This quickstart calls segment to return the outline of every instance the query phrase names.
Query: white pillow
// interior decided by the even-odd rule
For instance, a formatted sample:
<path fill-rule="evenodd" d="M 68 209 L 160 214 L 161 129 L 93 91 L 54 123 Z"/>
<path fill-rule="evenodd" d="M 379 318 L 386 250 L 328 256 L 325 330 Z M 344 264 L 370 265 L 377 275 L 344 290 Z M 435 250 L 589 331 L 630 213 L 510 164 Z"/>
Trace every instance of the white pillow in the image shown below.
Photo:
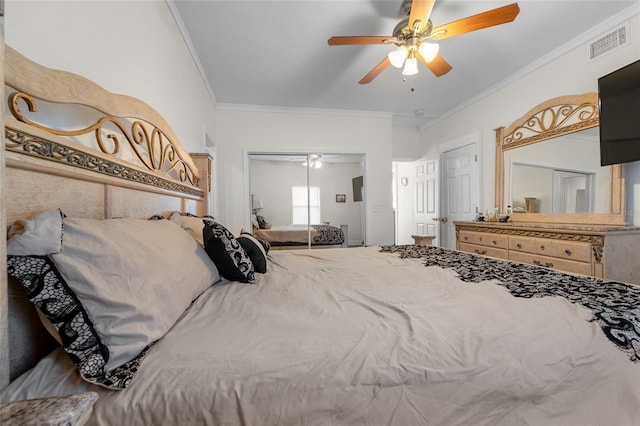
<path fill-rule="evenodd" d="M 12 255 L 45 255 L 59 252 L 61 248 L 62 228 L 62 213 L 58 208 L 41 214 L 31 220 L 18 220 L 8 229 L 7 254 Z"/>
<path fill-rule="evenodd" d="M 181 213 L 176 211 L 170 216 L 170 220 L 175 223 L 182 228 L 188 231 L 198 243 L 202 246 L 204 246 L 203 237 L 203 233 L 204 223 L 202 218 L 191 216 L 182 215 Z"/>
<path fill-rule="evenodd" d="M 169 220 L 117 219 L 102 220 L 63 218 L 62 250 L 49 256 L 10 256 L 7 263 L 9 272 L 27 287 L 30 298 L 58 329 L 67 351 L 78 366 L 84 379 L 114 389 L 126 387 L 136 370 L 148 346 L 163 336 L 174 324 L 194 299 L 220 278 L 218 271 L 203 248 L 188 234 Z M 44 282 L 44 288 L 39 291 L 38 284 Z"/>

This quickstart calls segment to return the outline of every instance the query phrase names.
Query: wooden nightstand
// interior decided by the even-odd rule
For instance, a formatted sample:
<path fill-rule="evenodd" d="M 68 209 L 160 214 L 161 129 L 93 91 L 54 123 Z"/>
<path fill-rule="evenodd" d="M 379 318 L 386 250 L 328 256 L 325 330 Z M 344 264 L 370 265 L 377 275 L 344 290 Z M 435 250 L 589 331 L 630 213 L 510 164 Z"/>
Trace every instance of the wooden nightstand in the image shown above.
<path fill-rule="evenodd" d="M 78 394 L 61 397 L 55 397 L 18 401 L 0 404 L 0 423 L 4 426 L 30 425 L 63 426 L 82 426 L 90 416 L 94 404 L 98 398 L 98 394 L 94 392 L 86 392 Z"/>
<path fill-rule="evenodd" d="M 414 244 L 418 246 L 432 246 L 432 242 L 435 238 L 435 236 L 427 235 L 413 235 L 411 236 L 414 240 Z"/>

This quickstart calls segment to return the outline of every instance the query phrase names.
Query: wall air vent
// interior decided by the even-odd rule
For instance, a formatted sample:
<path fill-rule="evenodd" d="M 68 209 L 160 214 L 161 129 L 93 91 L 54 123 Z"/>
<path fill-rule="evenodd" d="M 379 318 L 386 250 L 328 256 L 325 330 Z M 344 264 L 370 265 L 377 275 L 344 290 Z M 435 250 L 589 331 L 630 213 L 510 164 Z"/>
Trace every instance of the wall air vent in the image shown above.
<path fill-rule="evenodd" d="M 628 43 L 628 25 L 626 24 L 619 27 L 589 44 L 589 60 L 592 61 L 604 54 L 624 46 Z"/>

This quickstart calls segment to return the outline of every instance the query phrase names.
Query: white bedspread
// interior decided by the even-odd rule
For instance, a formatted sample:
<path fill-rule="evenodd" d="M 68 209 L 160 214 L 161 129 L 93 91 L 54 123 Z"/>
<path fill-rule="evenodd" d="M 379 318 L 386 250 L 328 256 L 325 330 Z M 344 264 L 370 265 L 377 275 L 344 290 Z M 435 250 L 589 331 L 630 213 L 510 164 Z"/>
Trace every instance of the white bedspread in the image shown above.
<path fill-rule="evenodd" d="M 470 284 L 458 280 L 452 271 L 423 266 L 417 259 L 401 259 L 393 254 L 379 253 L 376 247 L 344 249 L 273 251 L 270 255 L 269 273 L 258 276 L 256 285 L 225 282 L 215 286 L 202 295 L 172 330 L 152 347 L 131 387 L 122 391 L 110 391 L 82 383 L 65 354 L 57 351 L 1 392 L 2 401 L 94 390 L 101 394 L 90 422 L 107 425 L 237 425 L 332 425 L 355 424 L 378 425 L 640 425 L 640 364 L 634 364 L 606 338 L 588 310 L 556 297 L 529 299 L 513 297 L 501 286 L 490 283 Z"/>

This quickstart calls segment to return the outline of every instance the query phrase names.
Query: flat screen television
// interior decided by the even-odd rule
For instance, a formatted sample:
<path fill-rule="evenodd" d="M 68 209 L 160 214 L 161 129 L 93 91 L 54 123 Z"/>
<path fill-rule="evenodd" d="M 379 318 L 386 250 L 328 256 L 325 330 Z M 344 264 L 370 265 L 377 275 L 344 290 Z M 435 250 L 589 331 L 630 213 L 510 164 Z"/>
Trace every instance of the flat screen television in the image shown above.
<path fill-rule="evenodd" d="M 601 166 L 640 160 L 640 59 L 598 79 L 598 86 L 600 106 L 600 152 Z"/>
<path fill-rule="evenodd" d="M 359 177 L 352 178 L 352 182 L 353 198 L 354 202 L 361 201 L 363 201 L 363 176 L 357 176 Z"/>

